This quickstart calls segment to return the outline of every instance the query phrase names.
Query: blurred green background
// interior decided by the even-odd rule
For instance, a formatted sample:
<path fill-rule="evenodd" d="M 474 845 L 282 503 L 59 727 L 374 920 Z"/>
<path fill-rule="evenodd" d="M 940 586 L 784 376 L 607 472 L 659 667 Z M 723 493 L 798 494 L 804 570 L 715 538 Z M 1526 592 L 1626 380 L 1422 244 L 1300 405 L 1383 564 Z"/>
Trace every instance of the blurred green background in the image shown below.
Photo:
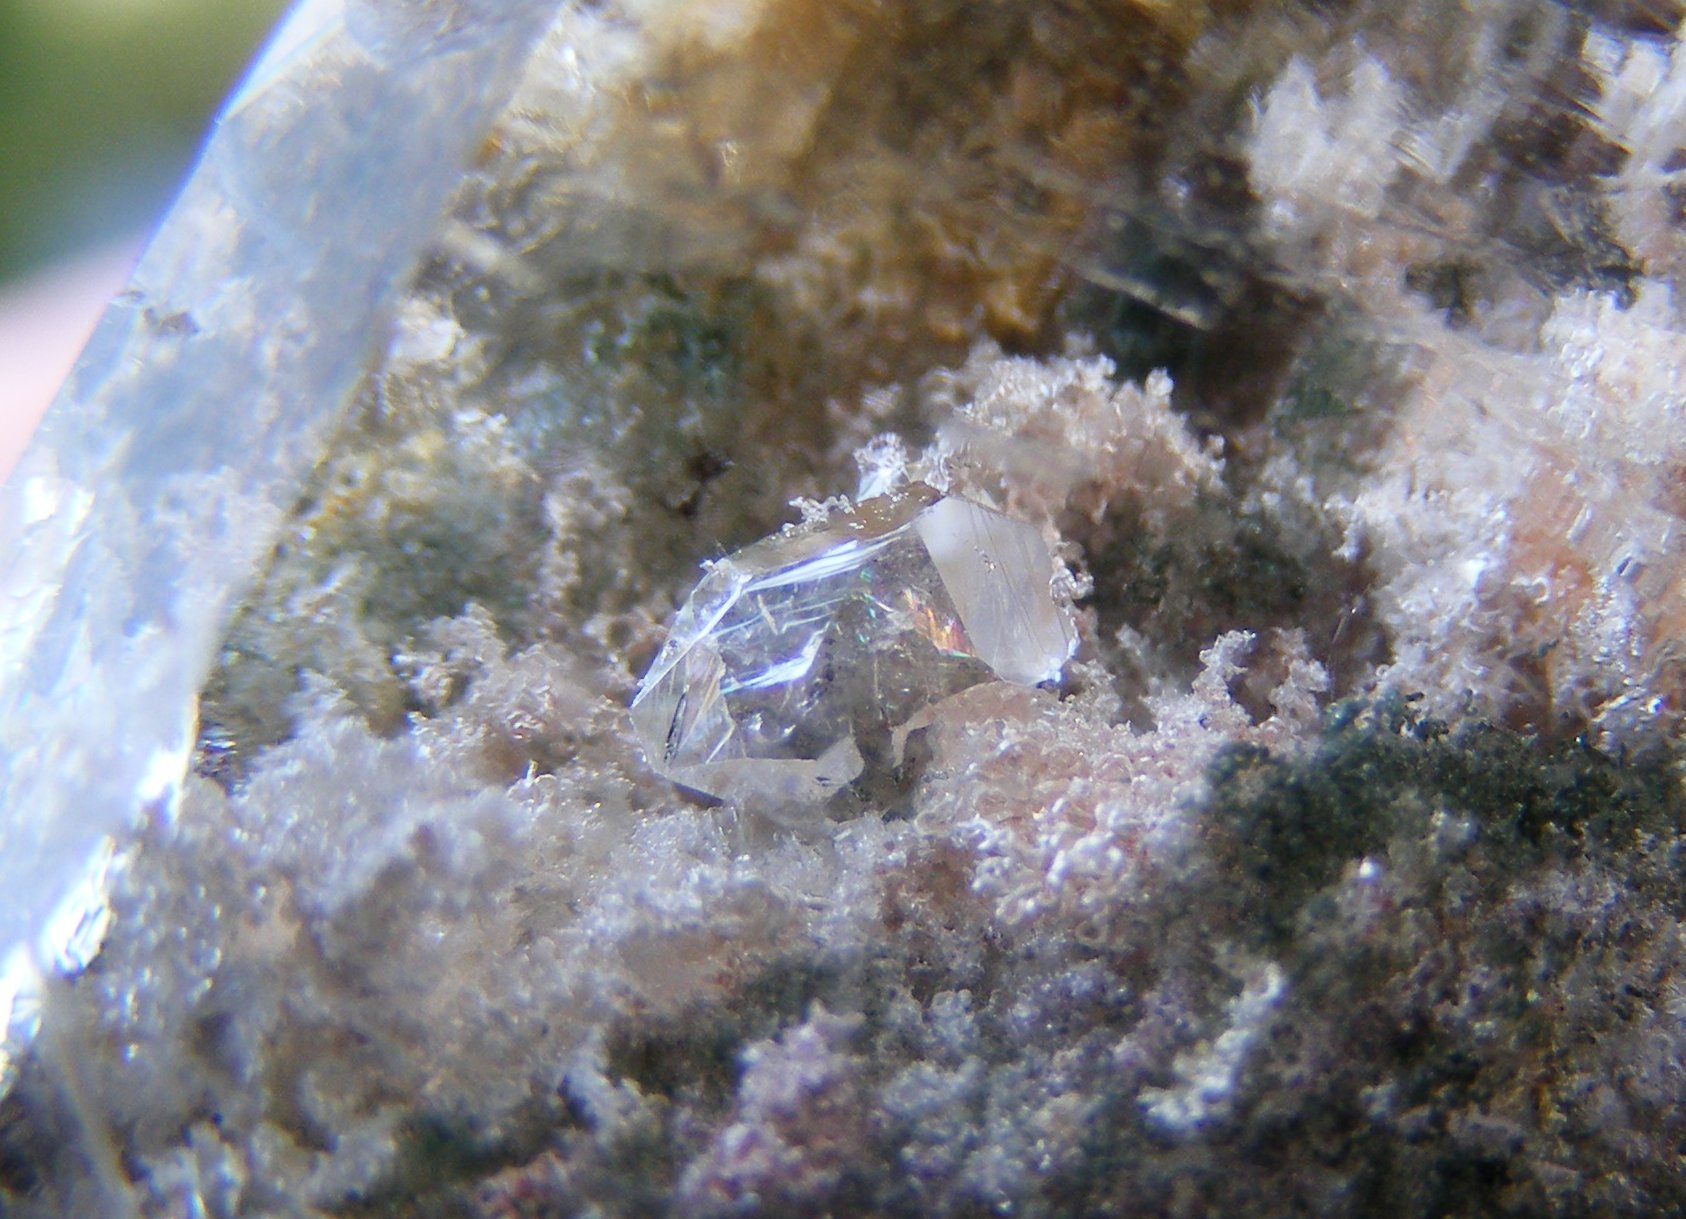
<path fill-rule="evenodd" d="M 286 5 L 286 0 L 0 0 L 0 282 L 16 279 L 92 245 L 143 235 L 169 205 L 222 99 L 237 80 Z"/>

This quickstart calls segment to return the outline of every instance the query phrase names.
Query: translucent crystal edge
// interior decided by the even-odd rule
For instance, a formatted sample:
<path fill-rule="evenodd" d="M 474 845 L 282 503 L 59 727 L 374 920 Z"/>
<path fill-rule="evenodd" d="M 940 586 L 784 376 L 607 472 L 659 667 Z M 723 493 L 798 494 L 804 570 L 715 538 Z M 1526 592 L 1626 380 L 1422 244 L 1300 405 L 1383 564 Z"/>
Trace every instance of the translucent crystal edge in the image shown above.
<path fill-rule="evenodd" d="M 559 7 L 556 0 L 462 0 L 452 23 L 413 19 L 398 5 L 357 5 L 318 0 L 302 8 L 226 109 L 197 169 L 125 291 L 106 312 L 77 367 L 0 495 L 0 605 L 35 607 L 0 634 L 0 892 L 0 953 L 20 944 L 50 961 L 55 946 L 34 944 L 53 908 L 89 866 L 99 842 L 134 819 L 148 800 L 156 757 L 188 758 L 197 696 L 232 604 L 271 547 L 281 514 L 369 365 L 378 319 L 404 287 L 469 159 L 518 79 L 524 57 Z M 78 520 L 34 510 L 44 499 L 80 507 Z M 367 185 L 385 168 L 386 186 L 372 207 Z"/>

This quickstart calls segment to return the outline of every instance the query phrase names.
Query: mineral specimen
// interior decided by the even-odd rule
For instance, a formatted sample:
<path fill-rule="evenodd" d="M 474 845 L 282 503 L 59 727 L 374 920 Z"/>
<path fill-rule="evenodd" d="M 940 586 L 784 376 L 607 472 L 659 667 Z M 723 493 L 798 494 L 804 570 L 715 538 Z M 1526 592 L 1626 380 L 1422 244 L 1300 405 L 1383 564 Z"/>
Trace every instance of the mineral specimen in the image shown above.
<path fill-rule="evenodd" d="M 1076 643 L 1074 628 L 1052 594 L 1053 559 L 1035 528 L 957 496 L 942 496 L 921 483 L 899 494 L 874 498 L 823 523 L 770 539 L 714 563 L 685 606 L 633 702 L 632 720 L 651 763 L 675 781 L 696 790 L 774 813 L 822 804 L 868 770 L 884 771 L 900 765 L 901 740 L 919 712 L 943 698 L 995 677 L 1026 685 L 1056 680 Z"/>
<path fill-rule="evenodd" d="M 46 926 L 79 951 L 20 1013 L 40 1031 L 0 1105 L 0 1213 L 22 1216 L 913 1216 L 1649 1216 L 1686 1210 L 1686 913 L 1682 718 L 1686 716 L 1686 314 L 1686 54 L 1680 1 L 1386 0 L 1226 4 L 755 0 L 314 0 L 237 103 L 181 213 L 84 365 L 82 387 L 10 494 L 26 537 L 0 550 L 0 947 Z M 824 496 L 860 477 L 862 505 L 774 537 L 791 501 Z M 704 556 L 718 555 L 651 675 L 637 688 Z M 1070 570 L 1071 624 L 1048 591 L 1054 555 Z M 53 911 L 100 841 L 85 901 Z"/>

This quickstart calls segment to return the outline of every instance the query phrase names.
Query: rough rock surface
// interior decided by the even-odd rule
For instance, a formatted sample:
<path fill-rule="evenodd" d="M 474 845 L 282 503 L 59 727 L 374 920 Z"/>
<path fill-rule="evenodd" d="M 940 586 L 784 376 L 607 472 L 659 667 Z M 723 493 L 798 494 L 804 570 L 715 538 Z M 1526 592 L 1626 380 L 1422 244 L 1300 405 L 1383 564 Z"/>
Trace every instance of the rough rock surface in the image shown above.
<path fill-rule="evenodd" d="M 184 1215 L 1649 1215 L 1686 1207 L 1686 923 L 1679 726 L 1686 692 L 1686 329 L 1678 283 L 1686 262 L 1686 55 L 1671 2 L 1318 5 L 624 0 L 562 10 L 440 233 L 354 419 L 320 464 L 202 699 L 197 772 L 179 808 L 118 845 L 104 949 L 48 993 L 41 1035 L 0 1106 L 0 1202 L 8 1213 Z M 1058 691 L 985 682 L 938 704 L 896 801 L 795 826 L 676 790 L 643 757 L 626 708 L 699 564 L 807 517 L 917 479 L 1029 521 L 1068 569 L 1081 638 Z"/>

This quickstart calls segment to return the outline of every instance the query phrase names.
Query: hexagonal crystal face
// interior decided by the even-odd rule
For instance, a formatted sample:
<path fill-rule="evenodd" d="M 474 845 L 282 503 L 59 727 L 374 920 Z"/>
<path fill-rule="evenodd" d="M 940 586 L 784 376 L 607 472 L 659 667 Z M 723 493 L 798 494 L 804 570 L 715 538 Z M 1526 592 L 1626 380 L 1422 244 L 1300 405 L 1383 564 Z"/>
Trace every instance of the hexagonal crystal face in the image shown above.
<path fill-rule="evenodd" d="M 1034 527 L 955 496 L 942 497 L 922 484 L 898 495 L 871 500 L 820 525 L 768 539 L 713 564 L 683 609 L 632 703 L 633 722 L 655 768 L 685 787 L 778 815 L 814 809 L 851 785 L 898 770 L 903 736 L 923 709 L 968 687 L 997 678 L 1029 685 L 1057 679 L 1076 642 L 1070 614 L 1052 595 L 1053 559 Z"/>

